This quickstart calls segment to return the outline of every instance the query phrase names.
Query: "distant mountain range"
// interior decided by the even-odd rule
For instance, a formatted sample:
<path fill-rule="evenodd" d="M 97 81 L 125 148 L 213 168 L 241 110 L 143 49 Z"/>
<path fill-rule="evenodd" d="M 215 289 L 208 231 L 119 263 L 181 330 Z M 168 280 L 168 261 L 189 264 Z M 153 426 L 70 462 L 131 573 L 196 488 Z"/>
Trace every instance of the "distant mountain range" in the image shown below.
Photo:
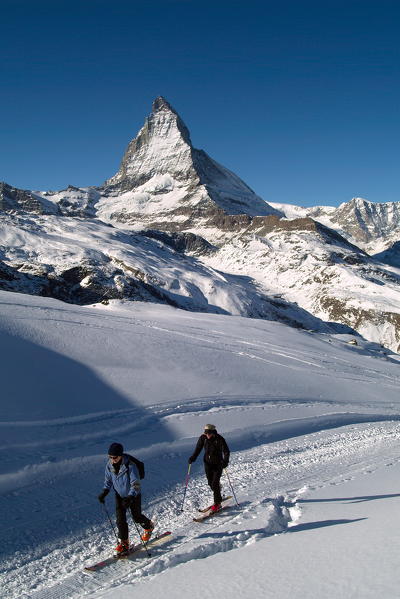
<path fill-rule="evenodd" d="M 237 176 L 192 145 L 189 132 L 179 116 L 163 97 L 154 100 L 152 112 L 135 138 L 129 144 L 117 173 L 99 187 L 80 188 L 71 186 L 62 191 L 34 191 L 18 189 L 4 183 L 0 183 L 0 289 L 54 297 L 67 302 L 89 304 L 114 299 L 164 302 L 184 309 L 271 319 L 315 331 L 359 334 L 396 352 L 400 352 L 400 202 L 375 204 L 357 197 L 337 208 L 324 206 L 309 208 L 263 201 Z"/>

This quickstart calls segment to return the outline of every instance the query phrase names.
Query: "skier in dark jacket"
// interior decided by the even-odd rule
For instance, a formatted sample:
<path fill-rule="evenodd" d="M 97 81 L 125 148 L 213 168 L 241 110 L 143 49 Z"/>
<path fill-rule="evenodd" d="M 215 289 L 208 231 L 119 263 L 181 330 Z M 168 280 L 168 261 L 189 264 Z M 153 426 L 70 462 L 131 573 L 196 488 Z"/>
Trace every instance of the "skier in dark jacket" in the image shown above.
<path fill-rule="evenodd" d="M 193 463 L 197 458 L 204 447 L 204 463 L 205 471 L 208 483 L 213 492 L 214 498 L 214 505 L 210 508 L 214 512 L 221 510 L 221 503 L 222 499 L 221 495 L 220 480 L 223 469 L 228 466 L 230 453 L 228 446 L 224 438 L 218 434 L 215 426 L 211 424 L 206 424 L 204 432 L 199 438 L 194 452 L 189 458 L 189 464 Z"/>
<path fill-rule="evenodd" d="M 102 493 L 97 497 L 102 504 L 112 487 L 115 491 L 116 507 L 116 516 L 120 542 L 115 549 L 115 555 L 123 555 L 127 553 L 129 549 L 128 528 L 126 512 L 129 507 L 133 520 L 141 525 L 144 529 L 144 533 L 141 537 L 143 541 L 149 541 L 154 525 L 141 511 L 141 501 L 140 478 L 138 469 L 132 457 L 123 453 L 123 446 L 119 443 L 112 443 L 109 449 L 109 459 L 106 465 L 105 472 L 104 488 Z"/>

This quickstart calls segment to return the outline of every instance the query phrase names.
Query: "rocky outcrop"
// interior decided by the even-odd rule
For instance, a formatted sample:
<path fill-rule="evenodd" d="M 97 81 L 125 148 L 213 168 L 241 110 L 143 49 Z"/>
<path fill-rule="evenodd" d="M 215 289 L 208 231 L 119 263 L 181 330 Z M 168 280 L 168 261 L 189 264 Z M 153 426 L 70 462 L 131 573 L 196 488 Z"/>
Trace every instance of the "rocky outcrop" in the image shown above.
<path fill-rule="evenodd" d="M 326 295 L 321 295 L 319 301 L 322 309 L 330 315 L 332 321 L 340 322 L 359 332 L 363 336 L 384 346 L 391 348 L 395 352 L 400 353 L 400 314 L 389 311 L 357 307 L 353 306 L 337 297 Z"/>
<path fill-rule="evenodd" d="M 200 256 L 211 253 L 216 252 L 217 249 L 201 237 L 192 233 L 169 233 L 157 230 L 147 230 L 141 234 L 149 238 L 156 239 L 160 241 L 179 253 L 192 255 L 195 256 Z"/>
<path fill-rule="evenodd" d="M 15 188 L 3 182 L 0 182 L 0 210 L 7 213 L 22 212 L 41 214 L 60 214 L 58 207 L 54 204 L 28 190 L 23 190 Z"/>
<path fill-rule="evenodd" d="M 397 240 L 400 240 L 400 202 L 374 203 L 361 198 L 354 198 L 349 202 L 341 204 L 330 216 L 331 222 L 333 226 L 338 228 L 355 243 L 366 249 L 370 253 L 375 253 L 377 247 L 388 247 Z"/>
<path fill-rule="evenodd" d="M 281 211 L 287 219 L 291 219 L 309 217 L 335 230 L 350 241 L 371 255 L 379 253 L 389 248 L 394 243 L 400 240 L 400 202 L 373 203 L 361 198 L 354 198 L 350 201 L 342 204 L 336 208 L 329 206 L 303 207 L 272 203 L 273 207 Z"/>

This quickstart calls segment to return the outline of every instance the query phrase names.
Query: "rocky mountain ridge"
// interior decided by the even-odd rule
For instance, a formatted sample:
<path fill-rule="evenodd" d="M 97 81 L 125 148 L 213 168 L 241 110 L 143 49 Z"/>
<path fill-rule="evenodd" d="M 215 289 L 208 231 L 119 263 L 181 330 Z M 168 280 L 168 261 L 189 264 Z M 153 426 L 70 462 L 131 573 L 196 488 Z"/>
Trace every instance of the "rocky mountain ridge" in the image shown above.
<path fill-rule="evenodd" d="M 193 146 L 186 125 L 166 100 L 160 97 L 155 100 L 152 112 L 137 135 L 129 144 L 117 173 L 99 187 L 79 188 L 70 185 L 66 190 L 41 192 L 20 190 L 0 183 L 0 288 L 51 296 L 71 302 L 86 303 L 123 299 L 164 302 L 187 309 L 274 319 L 313 330 L 357 332 L 398 352 L 400 345 L 400 266 L 398 245 L 400 241 L 400 203 L 376 204 L 357 198 L 336 208 L 320 206 L 311 208 L 264 202 L 238 177 Z"/>
<path fill-rule="evenodd" d="M 270 203 L 287 218 L 309 217 L 335 230 L 371 255 L 384 251 L 399 240 L 400 234 L 400 202 L 376 203 L 368 201 L 362 198 L 354 198 L 350 201 L 342 204 L 336 208 L 325 206 L 306 208 L 296 206 Z"/>

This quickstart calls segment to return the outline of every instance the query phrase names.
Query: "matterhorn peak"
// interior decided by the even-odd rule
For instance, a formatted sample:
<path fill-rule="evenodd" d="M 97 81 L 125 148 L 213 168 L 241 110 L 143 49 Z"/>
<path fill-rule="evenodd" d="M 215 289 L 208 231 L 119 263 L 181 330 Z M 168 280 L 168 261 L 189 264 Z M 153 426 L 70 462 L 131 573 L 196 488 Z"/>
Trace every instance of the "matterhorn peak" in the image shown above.
<path fill-rule="evenodd" d="M 153 113 L 164 110 L 167 111 L 174 112 L 172 113 L 178 114 L 176 112 L 166 99 L 162 96 L 158 96 L 153 102 L 152 107 L 152 111 Z"/>
<path fill-rule="evenodd" d="M 151 114 L 147 117 L 143 126 L 136 137 L 130 142 L 122 160 L 119 171 L 105 183 L 106 187 L 111 187 L 115 190 L 120 191 L 132 190 L 148 181 L 154 177 L 168 175 L 180 180 L 190 171 L 192 166 L 191 153 L 192 148 L 189 131 L 177 113 L 163 96 L 159 96 L 154 100 Z"/>
<path fill-rule="evenodd" d="M 124 222 L 137 221 L 145 214 L 169 219 L 173 213 L 182 220 L 185 213 L 185 226 L 190 226 L 190 219 L 195 214 L 219 211 L 231 215 L 244 214 L 250 216 L 273 214 L 277 212 L 259 197 L 237 176 L 213 160 L 202 150 L 198 150 L 193 147 L 188 129 L 177 112 L 164 97 L 158 96 L 153 102 L 151 114 L 147 117 L 143 126 L 137 135 L 130 143 L 123 157 L 119 171 L 105 183 L 103 189 L 107 195 L 115 197 L 127 192 L 131 194 L 131 202 L 128 208 L 124 205 L 122 218 Z"/>
<path fill-rule="evenodd" d="M 157 128 L 167 123 L 169 126 L 169 133 L 177 133 L 181 135 L 185 143 L 191 146 L 190 134 L 189 131 L 177 112 L 165 98 L 159 95 L 154 101 L 152 105 L 152 113 L 147 119 L 146 123 L 151 125 L 153 134 L 159 134 L 163 132 Z"/>

